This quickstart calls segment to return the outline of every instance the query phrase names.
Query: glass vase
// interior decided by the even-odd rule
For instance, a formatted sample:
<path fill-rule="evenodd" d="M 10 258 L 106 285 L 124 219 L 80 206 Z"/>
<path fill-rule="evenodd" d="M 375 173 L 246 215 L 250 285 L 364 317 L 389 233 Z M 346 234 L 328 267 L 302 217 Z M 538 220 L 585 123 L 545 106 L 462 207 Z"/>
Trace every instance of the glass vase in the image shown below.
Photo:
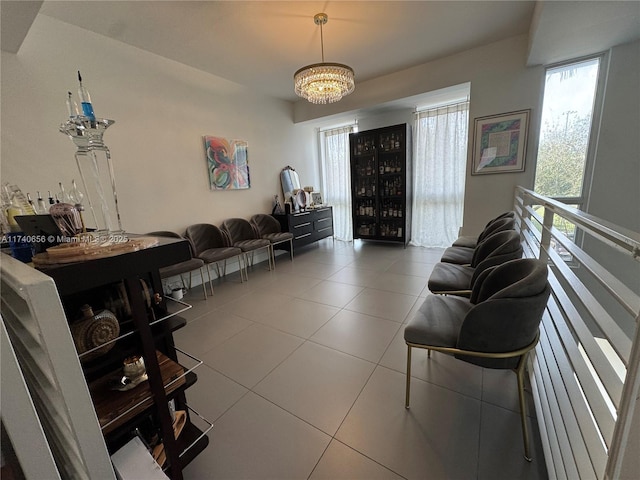
<path fill-rule="evenodd" d="M 75 157 L 86 197 L 86 205 L 84 205 L 83 220 L 86 228 L 101 237 L 123 233 L 119 211 L 115 181 L 109 148 L 104 144 L 103 135 L 107 128 L 113 124 L 113 120 L 99 118 L 93 121 L 87 118 L 76 118 L 68 121 L 60 127 L 60 131 L 69 136 L 76 146 Z"/>

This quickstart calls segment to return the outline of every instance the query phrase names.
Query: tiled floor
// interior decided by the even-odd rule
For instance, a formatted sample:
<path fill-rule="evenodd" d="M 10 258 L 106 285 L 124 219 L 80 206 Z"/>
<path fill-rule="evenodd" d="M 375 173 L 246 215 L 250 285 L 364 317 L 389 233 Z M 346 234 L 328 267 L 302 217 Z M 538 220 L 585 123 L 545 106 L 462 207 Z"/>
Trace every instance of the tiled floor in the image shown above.
<path fill-rule="evenodd" d="M 286 255 L 278 257 L 275 271 L 268 271 L 262 263 L 249 272 L 249 281 L 241 284 L 237 272 L 216 283 L 215 294 L 205 302 L 198 287 L 185 297 L 194 307 L 186 313 L 188 325 L 175 333 L 177 346 L 202 358 L 205 363 L 197 370 L 199 381 L 186 392 L 190 406 L 215 423 L 208 448 L 184 470 L 185 479 L 533 479 L 548 478 L 535 420 L 531 418 L 534 462 L 524 461 L 514 373 L 483 369 L 438 353 L 413 352 L 411 409 L 404 409 L 406 351 L 402 328 L 427 295 L 426 281 L 442 250 L 358 242 L 352 243 L 325 240 L 296 254 L 292 263 Z"/>

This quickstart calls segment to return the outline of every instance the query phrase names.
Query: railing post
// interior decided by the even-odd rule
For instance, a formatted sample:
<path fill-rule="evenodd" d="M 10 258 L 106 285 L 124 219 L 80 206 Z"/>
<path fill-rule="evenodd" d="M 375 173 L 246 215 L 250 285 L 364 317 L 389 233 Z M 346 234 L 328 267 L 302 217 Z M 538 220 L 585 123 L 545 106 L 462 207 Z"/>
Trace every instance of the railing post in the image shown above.
<path fill-rule="evenodd" d="M 547 204 L 543 204 L 544 212 L 540 246 L 539 259 L 545 262 L 548 262 L 549 258 L 548 252 L 550 248 L 551 236 L 551 229 L 553 225 L 554 215 L 553 207 Z"/>

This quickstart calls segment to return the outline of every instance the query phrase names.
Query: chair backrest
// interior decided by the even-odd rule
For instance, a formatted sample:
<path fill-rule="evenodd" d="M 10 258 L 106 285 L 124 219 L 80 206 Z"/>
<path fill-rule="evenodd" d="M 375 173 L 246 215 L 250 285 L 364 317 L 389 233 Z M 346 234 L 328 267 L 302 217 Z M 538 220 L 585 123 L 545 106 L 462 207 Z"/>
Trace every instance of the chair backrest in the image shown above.
<path fill-rule="evenodd" d="M 505 230 L 490 235 L 477 245 L 471 261 L 471 267 L 476 268 L 483 261 L 490 257 L 506 254 L 517 251 L 518 247 L 521 247 L 520 236 L 515 230 Z"/>
<path fill-rule="evenodd" d="M 507 211 L 490 220 L 485 226 L 485 229 L 490 226 L 494 222 L 504 218 L 511 218 L 515 219 L 515 212 L 513 211 Z"/>
<path fill-rule="evenodd" d="M 515 219 L 512 217 L 503 217 L 492 222 L 484 229 L 478 237 L 478 243 L 482 242 L 486 238 L 497 232 L 508 230 L 514 230 L 515 224 Z"/>
<path fill-rule="evenodd" d="M 255 230 L 247 220 L 240 218 L 231 218 L 222 222 L 222 230 L 226 232 L 232 244 L 239 241 L 255 239 L 257 236 Z"/>
<path fill-rule="evenodd" d="M 537 337 L 540 322 L 551 291 L 547 278 L 548 272 L 546 263 L 536 259 L 517 259 L 486 269 L 478 278 L 471 293 L 471 302 L 475 304 L 466 315 L 458 337 L 457 347 L 467 350 L 496 353 L 516 351 L 530 345 Z M 497 359 L 462 356 L 457 356 L 462 360 L 489 368 L 516 368 L 519 357 Z"/>
<path fill-rule="evenodd" d="M 150 232 L 145 235 L 154 236 L 172 238 L 187 240 L 189 244 L 190 252 L 192 257 L 196 256 L 196 250 L 194 245 L 190 238 L 186 238 L 175 232 L 171 231 L 153 231 L 155 232 Z"/>
<path fill-rule="evenodd" d="M 270 215 L 264 214 L 256 214 L 251 217 L 251 222 L 259 234 L 262 235 L 276 233 L 280 233 L 281 229 L 280 222 L 276 219 Z"/>
<path fill-rule="evenodd" d="M 188 227 L 185 232 L 186 238 L 190 239 L 195 249 L 196 255 L 200 255 L 204 251 L 213 248 L 221 248 L 229 245 L 220 229 L 216 225 L 200 223 L 202 224 L 195 224 Z"/>

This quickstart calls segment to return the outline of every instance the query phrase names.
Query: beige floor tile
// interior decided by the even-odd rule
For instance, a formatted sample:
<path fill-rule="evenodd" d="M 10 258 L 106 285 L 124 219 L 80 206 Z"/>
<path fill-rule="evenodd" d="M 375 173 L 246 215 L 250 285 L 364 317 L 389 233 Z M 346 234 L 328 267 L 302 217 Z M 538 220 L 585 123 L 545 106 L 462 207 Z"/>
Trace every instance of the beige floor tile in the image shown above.
<path fill-rule="evenodd" d="M 372 275 L 370 270 L 366 270 L 349 267 L 345 267 L 327 279 L 330 281 L 364 287 L 368 286 L 368 282 L 370 281 Z"/>
<path fill-rule="evenodd" d="M 261 291 L 254 291 L 220 307 L 220 310 L 229 313 L 251 320 L 257 320 L 267 313 L 277 310 L 282 304 L 293 299 L 292 296 L 280 293 Z"/>
<path fill-rule="evenodd" d="M 417 276 L 423 278 L 428 278 L 430 275 L 434 265 L 434 263 L 427 263 L 416 261 L 408 260 L 403 257 L 403 258 L 394 262 L 387 272 L 403 275 Z"/>
<path fill-rule="evenodd" d="M 336 307 L 342 308 L 358 295 L 363 289 L 362 287 L 327 281 L 323 281 L 311 289 L 298 296 L 299 298 Z"/>
<path fill-rule="evenodd" d="M 400 325 L 396 322 L 351 311 L 343 310 L 331 319 L 309 339 L 312 341 L 372 362 L 378 362 L 399 329 Z"/>
<path fill-rule="evenodd" d="M 402 477 L 388 469 L 338 441 L 333 440 L 323 455 L 320 461 L 311 475 L 310 480 L 402 480 Z"/>
<path fill-rule="evenodd" d="M 304 260 L 309 261 L 326 264 L 333 265 L 347 266 L 353 262 L 354 258 L 354 253 L 341 252 L 343 253 L 337 252 L 317 251 L 315 252 L 311 252 L 307 255 L 305 255 Z"/>
<path fill-rule="evenodd" d="M 367 287 L 375 289 L 388 291 L 410 295 L 417 296 L 422 292 L 426 284 L 426 278 L 397 274 L 398 273 L 381 272 L 381 273 L 371 276 L 369 281 Z"/>
<path fill-rule="evenodd" d="M 420 379 L 480 400 L 482 396 L 482 368 L 459 360 L 451 356 L 433 351 L 430 359 L 425 350 L 414 348 L 412 354 L 412 377 Z M 406 374 L 407 347 L 404 341 L 404 326 L 401 327 L 379 363 L 384 366 L 402 373 Z"/>
<path fill-rule="evenodd" d="M 373 364 L 319 345 L 307 342 L 293 353 L 254 388 L 255 392 L 263 396 L 289 412 L 306 421 L 330 435 L 334 434 L 359 394 L 374 368 Z"/>
<path fill-rule="evenodd" d="M 395 257 L 391 257 L 380 255 L 376 253 L 359 254 L 349 266 L 355 268 L 377 272 L 383 272 L 388 270 L 395 262 Z"/>
<path fill-rule="evenodd" d="M 314 427 L 290 414 L 268 401 L 252 393 L 248 393 L 216 422 L 211 441 L 208 448 L 197 457 L 184 471 L 184 480 L 223 479 L 227 480 L 274 479 L 307 479 L 329 443 L 331 438 Z"/>
<path fill-rule="evenodd" d="M 296 277 L 309 277 L 323 280 L 326 279 L 340 270 L 345 267 L 342 265 L 329 264 L 311 261 L 304 258 L 300 258 L 293 261 L 288 273 L 290 273 Z"/>
<path fill-rule="evenodd" d="M 483 402 L 489 403 L 499 407 L 505 408 L 517 413 L 520 412 L 518 391 L 517 386 L 517 378 L 514 372 L 510 370 L 498 370 L 485 368 L 483 371 L 483 387 L 482 398 Z M 528 381 L 525 378 L 525 393 L 527 414 L 535 418 L 535 411 L 531 389 L 527 386 Z"/>
<path fill-rule="evenodd" d="M 226 376 L 246 387 L 251 388 L 261 380 L 296 349 L 303 343 L 302 339 L 259 324 L 255 324 L 248 327 L 202 357 L 205 363 Z"/>
<path fill-rule="evenodd" d="M 277 272 L 276 274 L 277 280 L 265 287 L 262 291 L 265 292 L 272 292 L 292 296 L 298 296 L 318 285 L 323 280 L 317 278 L 296 276 L 289 273 Z"/>
<path fill-rule="evenodd" d="M 416 379 L 412 383 L 411 409 L 404 409 L 405 383 L 403 374 L 378 366 L 336 435 L 337 439 L 384 466 L 408 479 L 475 478 L 477 470 L 478 447 L 480 423 L 480 401 L 456 393 Z"/>
<path fill-rule="evenodd" d="M 497 480 L 506 480 L 517 479 L 528 480 L 548 478 L 543 451 L 541 445 L 538 428 L 534 419 L 529 418 L 529 434 L 532 447 L 531 454 L 533 458 L 533 462 L 527 462 L 523 456 L 524 452 L 520 417 L 517 413 L 482 402 L 482 416 L 480 436 L 480 450 L 478 470 L 478 479 Z"/>
<path fill-rule="evenodd" d="M 290 301 L 283 304 L 276 310 L 268 313 L 256 320 L 262 324 L 268 325 L 276 329 L 304 338 L 308 338 L 329 321 L 335 315 L 341 310 L 337 308 L 310 301 L 295 298 Z"/>
<path fill-rule="evenodd" d="M 232 407 L 248 390 L 244 387 L 215 371 L 206 365 L 202 365 L 195 370 L 198 377 L 197 381 L 187 392 L 187 404 L 194 409 L 205 418 L 214 423 L 226 410 Z M 213 435 L 215 438 L 215 429 Z"/>
<path fill-rule="evenodd" d="M 201 356 L 208 352 L 220 344 L 254 323 L 253 322 L 224 311 L 212 311 L 201 316 L 188 323 L 184 328 L 177 330 L 174 334 L 175 345 L 187 352 L 196 356 Z"/>
<path fill-rule="evenodd" d="M 366 288 L 344 307 L 345 309 L 383 318 L 402 323 L 416 301 L 417 297 L 398 293 Z"/>

